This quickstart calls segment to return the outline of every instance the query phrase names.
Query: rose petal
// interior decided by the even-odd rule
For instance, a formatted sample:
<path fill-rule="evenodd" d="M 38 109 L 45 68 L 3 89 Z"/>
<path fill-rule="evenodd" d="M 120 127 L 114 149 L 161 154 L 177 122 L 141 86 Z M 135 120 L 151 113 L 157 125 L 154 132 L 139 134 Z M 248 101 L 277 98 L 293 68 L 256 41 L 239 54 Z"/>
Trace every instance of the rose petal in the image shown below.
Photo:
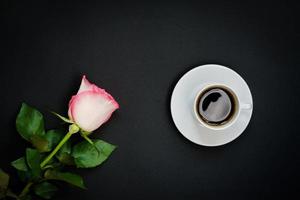
<path fill-rule="evenodd" d="M 94 86 L 96 85 L 90 83 L 87 79 L 85 75 L 83 75 L 80 87 L 77 93 L 78 94 L 85 91 L 92 91 Z"/>
<path fill-rule="evenodd" d="M 83 129 L 83 130 L 91 132 L 99 127 L 110 118 L 111 114 L 119 107 L 118 103 L 114 100 L 112 96 L 107 93 L 102 89 L 97 89 L 93 88 L 96 90 L 90 91 L 85 91 L 78 94 L 71 100 L 70 105 L 70 114 L 77 125 Z"/>

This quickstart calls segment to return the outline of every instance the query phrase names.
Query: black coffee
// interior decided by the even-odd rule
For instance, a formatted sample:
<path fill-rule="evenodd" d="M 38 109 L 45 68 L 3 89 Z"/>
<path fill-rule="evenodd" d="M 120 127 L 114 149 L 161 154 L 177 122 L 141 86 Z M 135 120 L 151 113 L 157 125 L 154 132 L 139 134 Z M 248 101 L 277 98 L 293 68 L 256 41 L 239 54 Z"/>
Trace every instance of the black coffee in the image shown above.
<path fill-rule="evenodd" d="M 226 123 L 230 120 L 234 113 L 235 105 L 235 101 L 233 96 L 231 92 L 230 93 L 227 89 L 220 87 L 213 87 L 206 90 L 200 95 L 197 108 L 198 108 L 198 113 L 202 120 L 209 124 L 210 125 L 221 125 Z"/>

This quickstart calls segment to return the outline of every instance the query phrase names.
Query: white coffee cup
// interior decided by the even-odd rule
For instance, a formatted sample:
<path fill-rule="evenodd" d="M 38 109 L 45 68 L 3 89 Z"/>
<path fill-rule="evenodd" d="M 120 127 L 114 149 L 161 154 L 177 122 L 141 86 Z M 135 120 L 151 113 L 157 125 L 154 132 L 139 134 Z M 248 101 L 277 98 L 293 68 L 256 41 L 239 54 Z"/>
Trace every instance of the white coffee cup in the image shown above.
<path fill-rule="evenodd" d="M 239 97 L 236 94 L 233 89 L 223 84 L 213 83 L 215 84 L 206 84 L 195 96 L 193 109 L 194 115 L 200 124 L 205 127 L 214 130 L 223 130 L 229 127 L 234 124 L 240 114 L 241 110 L 246 109 L 252 109 L 252 104 L 248 104 L 240 101 Z M 210 101 L 210 115 L 215 117 L 217 115 L 221 116 L 220 113 L 224 113 L 226 110 L 226 115 L 222 116 L 225 120 L 215 121 L 210 121 L 207 116 L 204 116 L 204 111 L 202 110 L 204 103 L 205 99 L 207 99 L 209 95 L 218 95 L 217 99 L 221 99 L 216 101 L 216 103 Z M 221 112 L 219 113 L 213 113 L 215 112 Z M 222 99 L 220 98 L 223 95 Z"/>

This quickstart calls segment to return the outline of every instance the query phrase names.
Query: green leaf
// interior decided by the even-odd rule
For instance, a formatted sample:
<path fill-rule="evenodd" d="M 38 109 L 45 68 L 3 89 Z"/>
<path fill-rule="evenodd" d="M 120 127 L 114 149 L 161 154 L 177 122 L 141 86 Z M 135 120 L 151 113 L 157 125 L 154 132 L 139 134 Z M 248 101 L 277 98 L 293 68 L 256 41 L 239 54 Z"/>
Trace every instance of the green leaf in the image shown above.
<path fill-rule="evenodd" d="M 57 157 L 60 162 L 65 165 L 75 165 L 74 159 L 70 154 L 66 153 L 63 153 L 58 156 Z"/>
<path fill-rule="evenodd" d="M 32 180 L 33 178 L 32 171 L 28 170 L 29 171 L 20 171 L 18 170 L 17 172 L 19 177 L 22 182 L 27 182 L 28 180 Z"/>
<path fill-rule="evenodd" d="M 52 150 L 59 142 L 63 137 L 63 132 L 60 130 L 48 130 L 46 134 L 41 136 L 39 135 L 34 135 L 31 137 L 31 141 L 34 147 L 40 151 L 38 152 L 48 152 Z"/>
<path fill-rule="evenodd" d="M 9 175 L 6 173 L 1 169 L 0 170 L 0 193 L 5 192 L 6 192 L 9 182 Z"/>
<path fill-rule="evenodd" d="M 51 150 L 49 147 L 49 141 L 48 143 L 47 139 L 44 138 L 44 136 L 37 135 L 33 135 L 31 138 L 31 142 L 36 149 L 40 152 L 47 152 Z"/>
<path fill-rule="evenodd" d="M 18 170 L 23 171 L 27 171 L 28 169 L 25 158 L 23 157 L 20 158 L 12 162 L 11 163 L 12 166 Z"/>
<path fill-rule="evenodd" d="M 76 174 L 67 172 L 61 172 L 53 170 L 47 170 L 44 175 L 46 179 L 51 180 L 58 180 L 66 182 L 72 185 L 76 186 L 80 188 L 85 189 L 84 183 L 82 177 Z"/>
<path fill-rule="evenodd" d="M 58 154 L 62 153 L 66 153 L 71 154 L 71 152 L 72 148 L 71 143 L 69 139 L 61 148 L 59 152 L 58 153 Z"/>
<path fill-rule="evenodd" d="M 35 149 L 26 148 L 26 157 L 27 163 L 32 172 L 33 178 L 39 177 L 41 172 L 40 164 L 41 158 L 41 156 L 39 152 Z"/>
<path fill-rule="evenodd" d="M 102 140 L 100 140 L 95 139 L 91 141 L 93 141 L 94 145 L 93 145 L 86 141 L 84 141 L 78 144 L 73 147 L 72 155 L 74 158 L 75 163 L 78 168 L 88 168 L 95 167 L 101 164 L 109 157 L 111 153 L 115 150 L 115 148 L 117 147 Z"/>
<path fill-rule="evenodd" d="M 62 120 L 67 123 L 72 123 L 70 124 L 75 123 L 73 121 L 57 113 L 52 111 L 51 113 L 53 114 Z"/>
<path fill-rule="evenodd" d="M 16 120 L 16 126 L 17 130 L 19 133 L 25 140 L 30 141 L 30 140 L 33 135 L 43 135 L 44 133 L 44 122 L 42 114 L 37 110 L 31 107 L 24 103 L 23 102 L 19 113 Z"/>
<path fill-rule="evenodd" d="M 74 159 L 71 155 L 71 151 L 72 149 L 70 140 L 66 142 L 58 152 L 56 155 L 57 158 L 62 164 L 67 165 L 74 165 L 75 163 L 74 164 Z"/>
<path fill-rule="evenodd" d="M 62 138 L 63 138 L 64 134 L 62 130 L 50 130 L 46 133 L 45 137 L 47 140 L 49 145 L 49 149 L 51 150 L 55 148 L 58 143 L 59 143 Z"/>
<path fill-rule="evenodd" d="M 45 199 L 51 199 L 54 195 L 58 189 L 56 186 L 48 182 L 43 182 L 39 184 L 37 184 L 34 188 L 34 190 L 35 194 Z"/>

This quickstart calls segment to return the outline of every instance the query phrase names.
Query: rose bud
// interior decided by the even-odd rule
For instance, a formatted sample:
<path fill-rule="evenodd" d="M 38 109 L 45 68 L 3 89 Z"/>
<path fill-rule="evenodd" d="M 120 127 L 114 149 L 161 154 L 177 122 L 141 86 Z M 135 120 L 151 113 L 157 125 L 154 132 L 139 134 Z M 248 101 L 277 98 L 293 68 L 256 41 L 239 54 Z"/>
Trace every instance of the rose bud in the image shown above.
<path fill-rule="evenodd" d="M 119 108 L 119 104 L 115 101 L 113 97 L 103 89 L 100 88 L 94 84 L 91 83 L 87 80 L 85 74 L 82 79 L 80 87 L 76 95 L 72 96 L 72 97 L 69 103 L 69 107 L 68 114 L 70 119 L 84 131 L 88 132 L 92 132 L 98 128 L 109 119 L 114 111 Z"/>

